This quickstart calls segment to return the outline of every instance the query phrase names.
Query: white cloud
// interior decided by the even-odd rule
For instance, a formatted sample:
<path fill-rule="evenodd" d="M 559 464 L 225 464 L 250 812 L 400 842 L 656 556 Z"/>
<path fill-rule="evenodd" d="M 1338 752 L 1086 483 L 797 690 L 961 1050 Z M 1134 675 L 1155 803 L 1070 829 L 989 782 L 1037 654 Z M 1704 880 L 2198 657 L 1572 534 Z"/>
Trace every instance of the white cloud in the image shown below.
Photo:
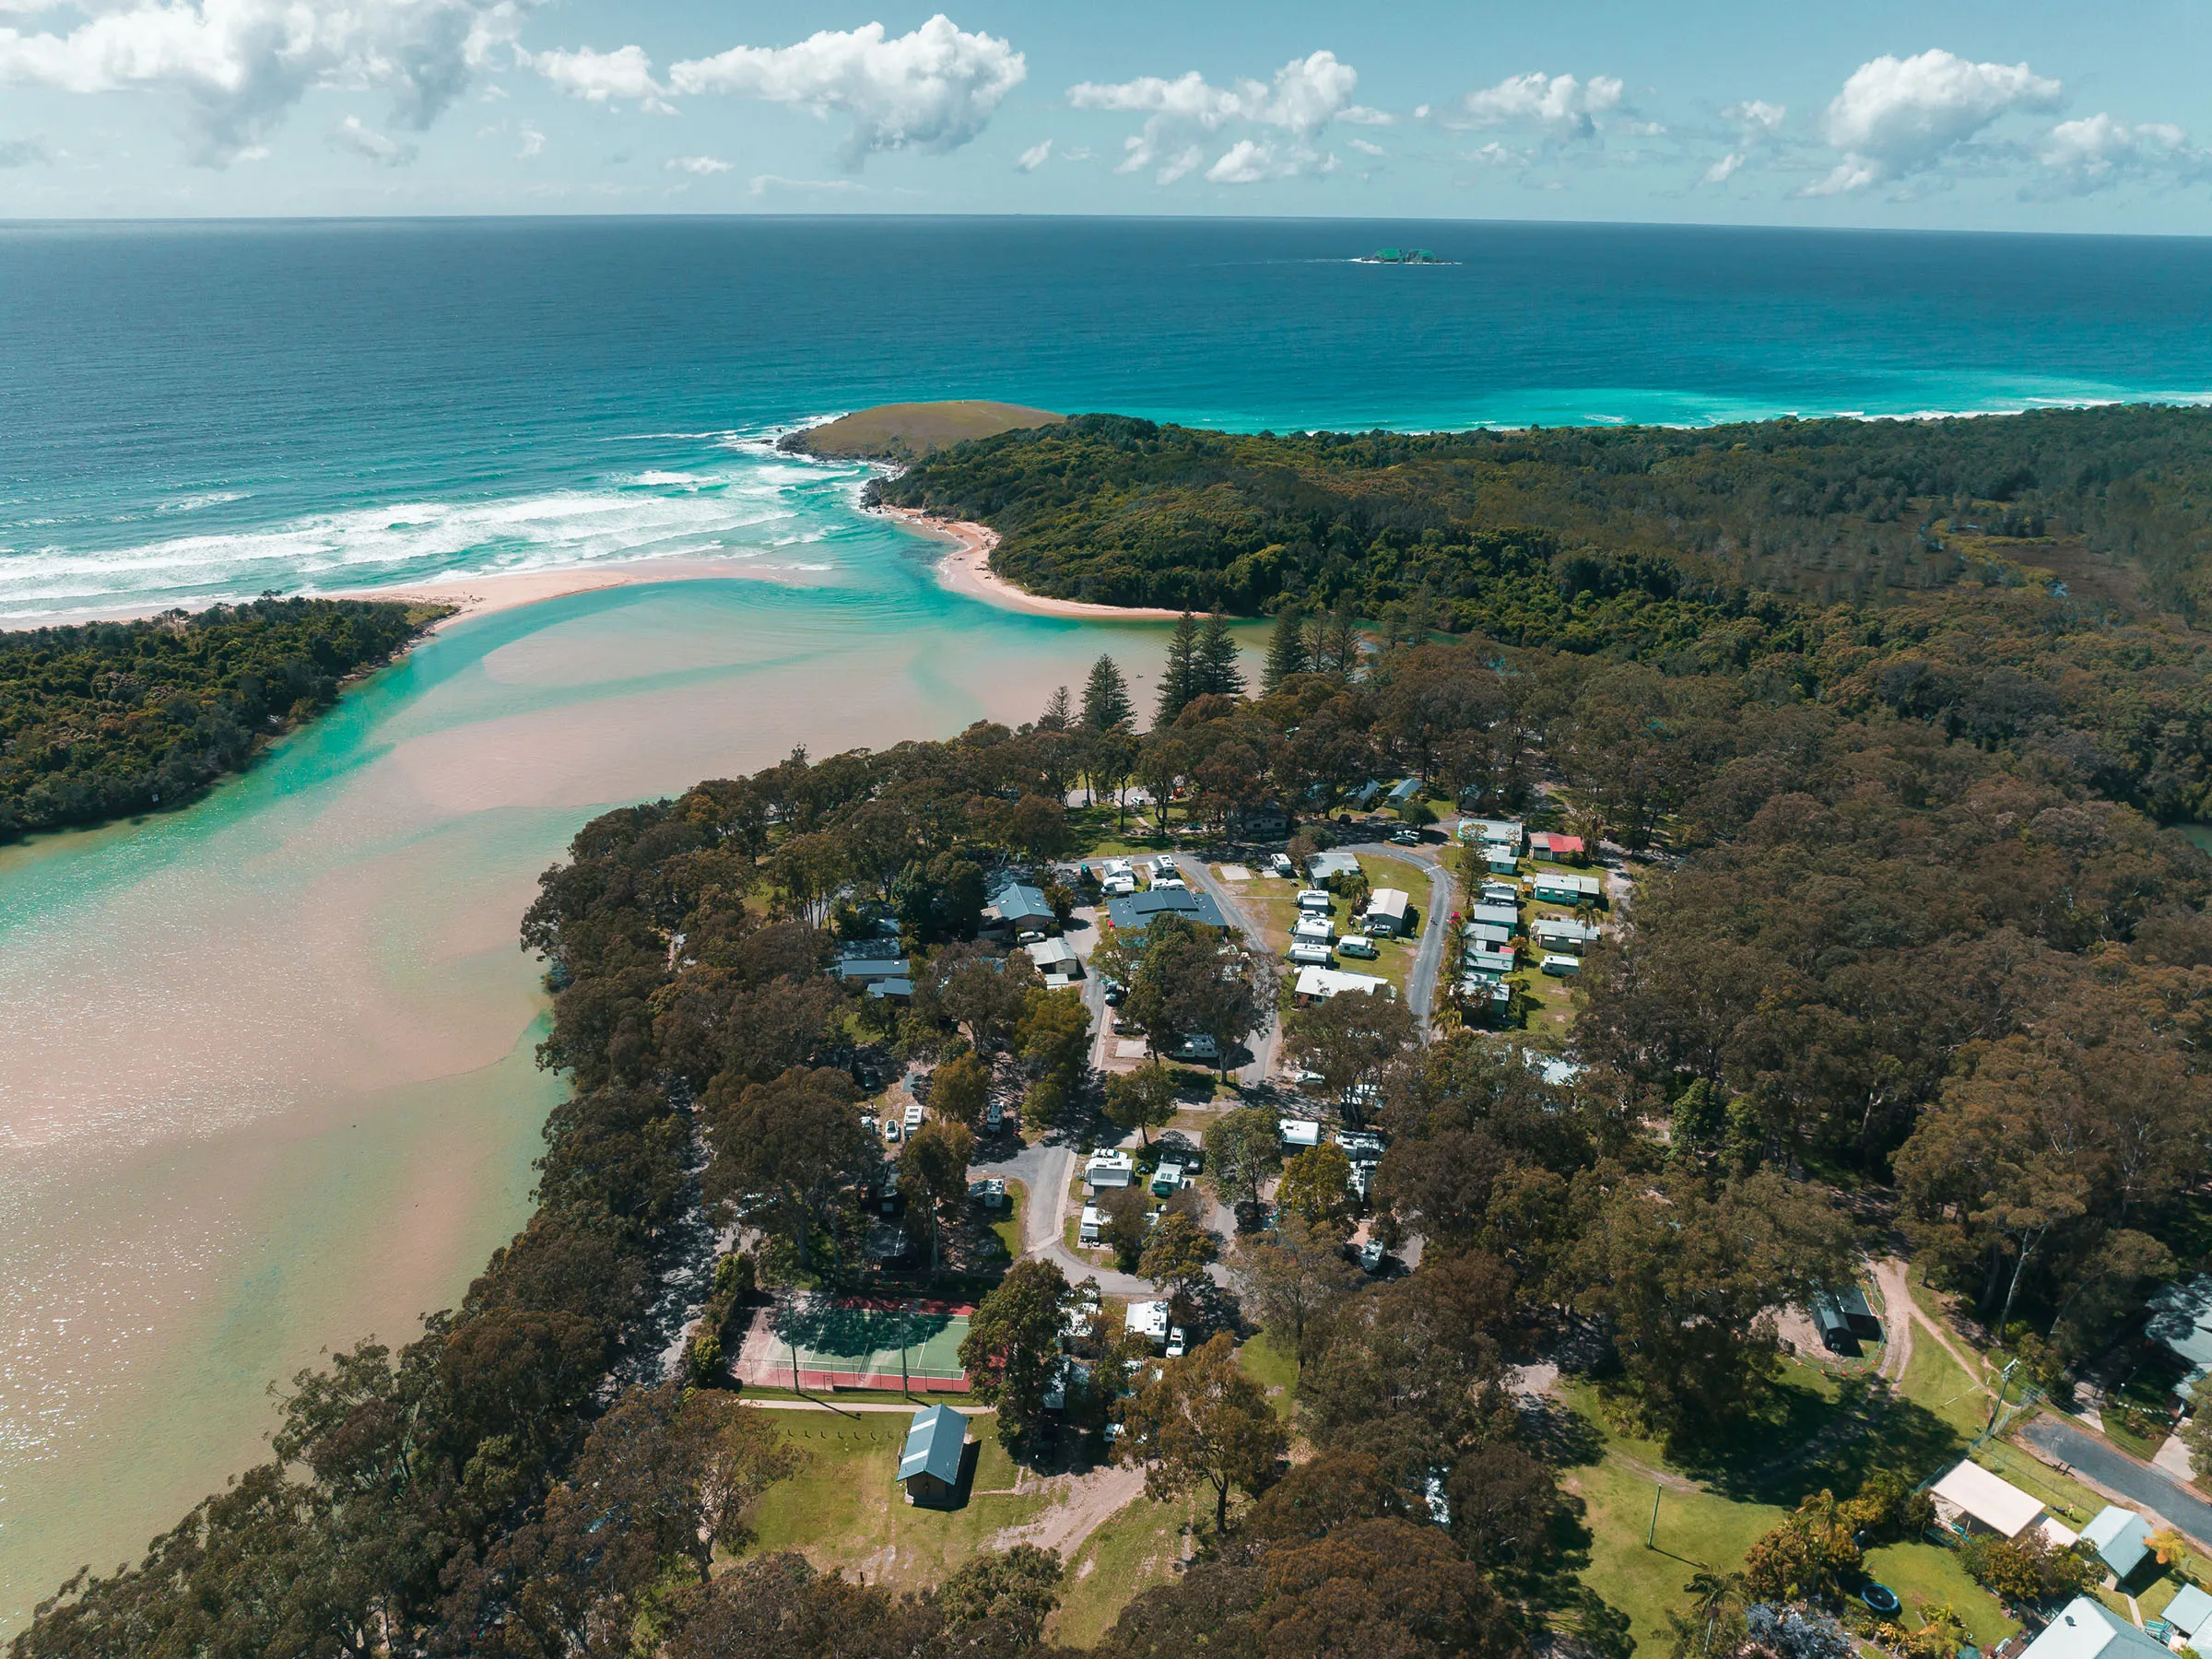
<path fill-rule="evenodd" d="M 1026 173 L 1035 171 L 1049 160 L 1053 152 L 1053 141 L 1048 138 L 1023 151 L 1016 162 L 1017 170 Z"/>
<path fill-rule="evenodd" d="M 2136 179 L 2186 182 L 2212 176 L 2212 152 L 2190 146 L 2183 130 L 2169 124 L 2154 123 L 2130 125 L 2101 112 L 2094 116 L 2064 122 L 2053 127 L 2039 148 L 2039 159 L 2049 171 L 2037 194 L 2088 194 Z"/>
<path fill-rule="evenodd" d="M 1375 158 L 1384 157 L 1389 153 L 1382 147 L 1365 139 L 1353 137 L 1347 140 L 1349 147 L 1362 154 Z"/>
<path fill-rule="evenodd" d="M 842 153 L 846 166 L 857 169 L 871 153 L 910 148 L 941 155 L 968 143 L 982 130 L 1003 98 L 1026 76 L 1026 59 L 1005 40 L 960 30 L 940 13 L 911 33 L 888 39 L 881 22 L 847 31 L 819 31 L 798 44 L 783 48 L 735 47 L 714 57 L 677 63 L 669 71 L 670 83 L 680 93 L 723 92 L 849 116 L 853 124 Z"/>
<path fill-rule="evenodd" d="M 1826 140 L 1841 154 L 1831 173 L 1804 194 L 1837 195 L 1930 170 L 2007 113 L 2054 107 L 2063 90 L 2060 82 L 2035 75 L 2027 64 L 1974 63 L 1939 49 L 1902 60 L 1887 54 L 1859 66 L 1827 109 L 1824 124 Z"/>
<path fill-rule="evenodd" d="M 1743 154 L 1732 152 L 1712 164 L 1703 175 L 1703 182 L 1710 184 L 1719 184 L 1724 182 L 1743 166 L 1746 159 Z"/>
<path fill-rule="evenodd" d="M 1489 166 L 1501 168 L 1525 166 L 1535 159 L 1530 152 L 1511 147 L 1499 141 L 1493 140 L 1476 151 L 1463 153 L 1460 159 Z"/>
<path fill-rule="evenodd" d="M 1621 108 L 1625 84 L 1616 77 L 1596 75 L 1584 83 L 1571 73 L 1549 76 L 1537 71 L 1505 78 L 1492 87 L 1469 92 L 1461 104 L 1466 120 L 1477 125 L 1534 124 L 1556 137 L 1590 137 L 1596 132 L 1596 117 Z"/>
<path fill-rule="evenodd" d="M 665 90 L 653 77 L 651 59 L 634 43 L 605 53 L 586 46 L 574 52 L 557 50 L 520 54 L 526 64 L 560 89 L 593 102 L 604 103 L 616 99 L 636 101 L 643 108 L 671 113 L 662 96 Z"/>
<path fill-rule="evenodd" d="M 493 48 L 512 40 L 527 0 L 140 0 L 115 9 L 94 9 L 95 0 L 85 0 L 86 20 L 64 35 L 0 28 L 0 85 L 32 85 L 83 94 L 154 88 L 182 96 L 192 113 L 187 145 L 193 160 L 218 167 L 241 157 L 311 88 L 332 86 L 387 91 L 397 124 L 422 131 L 462 93 Z"/>
<path fill-rule="evenodd" d="M 1770 134 L 1779 130 L 1786 114 L 1786 107 L 1754 99 L 1724 107 L 1721 112 L 1724 119 L 1738 123 L 1747 128 Z"/>
<path fill-rule="evenodd" d="M 526 123 L 518 129 L 520 143 L 517 152 L 517 158 L 523 159 L 533 159 L 542 153 L 547 144 L 546 134 Z"/>
<path fill-rule="evenodd" d="M 51 163 L 53 157 L 40 139 L 0 140 L 0 169 L 10 169 Z"/>
<path fill-rule="evenodd" d="M 411 163 L 417 158 L 418 147 L 410 143 L 403 143 L 368 126 L 355 115 L 347 114 L 328 135 L 328 142 L 333 147 L 350 153 L 379 166 L 398 167 Z"/>
<path fill-rule="evenodd" d="M 695 176 L 709 176 L 733 171 L 735 166 L 732 162 L 710 156 L 700 155 L 669 159 L 665 164 L 665 171 L 685 172 Z"/>
<path fill-rule="evenodd" d="M 1394 117 L 1352 102 L 1358 71 L 1324 49 L 1285 64 L 1269 83 L 1244 76 L 1230 86 L 1214 86 L 1195 69 L 1173 79 L 1149 76 L 1117 84 L 1081 83 L 1068 89 L 1068 100 L 1076 108 L 1147 115 L 1142 134 L 1125 141 L 1125 154 L 1116 171 L 1135 172 L 1159 162 L 1157 182 L 1169 184 L 1195 170 L 1203 155 L 1194 155 L 1194 139 L 1238 122 L 1286 132 L 1294 142 L 1278 147 L 1271 139 L 1241 138 L 1218 159 L 1206 175 L 1215 182 L 1243 182 L 1331 170 L 1335 163 L 1313 147 L 1315 136 L 1333 121 L 1371 125 L 1390 124 Z"/>
<path fill-rule="evenodd" d="M 851 179 L 815 180 L 796 179 L 765 173 L 753 176 L 749 183 L 749 194 L 755 197 L 764 196 L 773 190 L 784 190 L 858 194 L 869 194 L 867 187 Z"/>

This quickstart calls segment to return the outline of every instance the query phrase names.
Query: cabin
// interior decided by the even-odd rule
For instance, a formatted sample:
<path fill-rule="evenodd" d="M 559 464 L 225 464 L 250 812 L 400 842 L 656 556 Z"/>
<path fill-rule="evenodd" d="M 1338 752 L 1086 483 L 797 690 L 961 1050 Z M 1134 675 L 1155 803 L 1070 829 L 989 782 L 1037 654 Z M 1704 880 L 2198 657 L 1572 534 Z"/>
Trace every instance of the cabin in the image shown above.
<path fill-rule="evenodd" d="M 1307 860 L 1308 877 L 1316 888 L 1327 888 L 1333 880 L 1359 877 L 1362 873 L 1356 856 L 1347 851 L 1326 851 L 1314 853 Z"/>
<path fill-rule="evenodd" d="M 1155 887 L 1143 892 L 1109 900 L 1107 908 L 1109 924 L 1118 932 L 1141 935 L 1156 915 L 1178 914 L 1198 925 L 1225 930 L 1227 922 L 1211 895 L 1192 893 L 1185 888 Z"/>
<path fill-rule="evenodd" d="M 898 1476 L 908 1502 L 946 1506 L 954 1500 L 959 1485 L 966 1443 L 964 1416 L 948 1405 L 922 1407 L 914 1413 L 900 1459 Z"/>
<path fill-rule="evenodd" d="M 2166 1648 L 2123 1616 L 2110 1611 L 2092 1596 L 2082 1595 L 2068 1604 L 2018 1655 L 2017 1659 L 2171 1659 Z"/>
<path fill-rule="evenodd" d="M 1005 881 L 991 894 L 983 912 L 983 929 L 1018 935 L 1029 931 L 1042 932 L 1056 924 L 1058 919 L 1040 888 L 1018 881 Z"/>
<path fill-rule="evenodd" d="M 1529 837 L 1531 854 L 1539 863 L 1581 865 L 1585 862 L 1584 843 L 1581 837 L 1559 833 L 1539 831 Z"/>
<path fill-rule="evenodd" d="M 1292 827 L 1291 815 L 1282 804 L 1273 802 L 1234 808 L 1230 814 L 1227 827 L 1231 837 L 1241 839 L 1261 839 L 1287 835 Z"/>
<path fill-rule="evenodd" d="M 894 956 L 868 956 L 840 959 L 833 966 L 832 971 L 844 982 L 856 987 L 894 979 L 911 979 L 911 965 L 907 960 Z"/>
<path fill-rule="evenodd" d="M 1408 930 L 1410 922 L 1410 900 L 1408 894 L 1399 889 L 1384 888 L 1373 890 L 1369 900 L 1362 928 L 1371 936 L 1402 937 Z"/>
<path fill-rule="evenodd" d="M 1409 777 L 1397 783 L 1387 794 L 1386 802 L 1392 808 L 1402 809 L 1422 798 L 1422 786 L 1418 779 Z"/>
<path fill-rule="evenodd" d="M 1929 1492 L 1939 1514 L 1954 1532 L 1966 1535 L 1979 1530 L 2012 1540 L 2028 1532 L 2044 1513 L 2042 1501 L 1970 1461 L 1962 1461 L 1936 1483 Z"/>
<path fill-rule="evenodd" d="M 1458 995 L 1462 1002 L 1491 1018 L 1501 1018 L 1509 1011 L 1512 998 L 1512 986 L 1501 977 L 1481 972 L 1470 972 L 1459 982 Z"/>
<path fill-rule="evenodd" d="M 1085 977 L 1081 959 L 1074 946 L 1064 938 L 1052 938 L 1030 943 L 1024 947 L 1050 988 L 1064 988 Z"/>
<path fill-rule="evenodd" d="M 1302 966 L 1293 987 L 1294 999 L 1298 1006 L 1306 1006 L 1347 992 L 1371 994 L 1378 992 L 1392 994 L 1388 982 L 1382 978 L 1314 965 Z"/>
<path fill-rule="evenodd" d="M 2171 1630 L 2194 1644 L 2194 1639 L 2212 1624 L 2212 1594 L 2196 1584 L 2186 1584 L 2176 1594 L 2164 1611 L 2162 1618 Z"/>
<path fill-rule="evenodd" d="M 1517 882 L 1492 879 L 1482 881 L 1477 901 L 1488 905 L 1500 905 L 1517 908 L 1523 895 Z"/>
<path fill-rule="evenodd" d="M 1597 925 L 1560 917 L 1540 917 L 1533 924 L 1530 930 L 1533 940 L 1540 948 L 1578 956 L 1582 955 L 1603 935 Z"/>
<path fill-rule="evenodd" d="M 1578 975 L 1583 965 L 1580 958 L 1565 954 L 1546 954 L 1540 957 L 1539 969 L 1544 975 L 1561 978 Z"/>
<path fill-rule="evenodd" d="M 1510 904 L 1485 902 L 1470 906 L 1465 913 L 1469 922 L 1503 927 L 1511 931 L 1517 930 L 1520 924 L 1520 917 L 1517 906 Z"/>
<path fill-rule="evenodd" d="M 2119 1506 L 2107 1504 L 2079 1534 L 2080 1542 L 2088 1546 L 2119 1580 L 2125 1580 L 2149 1554 L 2149 1539 L 2154 1529 L 2144 1516 Z"/>
<path fill-rule="evenodd" d="M 1478 947 L 1468 950 L 1463 955 L 1463 970 L 1469 973 L 1488 974 L 1503 977 L 1516 971 L 1516 956 L 1510 947 L 1498 949 Z"/>
<path fill-rule="evenodd" d="M 1604 897 L 1604 883 L 1599 877 L 1576 876 L 1556 871 L 1538 871 L 1533 877 L 1532 895 L 1539 901 L 1571 906 L 1586 902 L 1600 903 Z"/>
<path fill-rule="evenodd" d="M 1347 797 L 1349 804 L 1362 810 L 1370 808 L 1382 794 L 1384 786 L 1380 781 L 1371 780 L 1362 785 L 1349 792 Z"/>
<path fill-rule="evenodd" d="M 1511 944 L 1513 935 L 1512 927 L 1488 923 L 1473 922 L 1465 924 L 1463 930 L 1464 936 L 1471 943 L 1493 947 L 1501 947 Z"/>

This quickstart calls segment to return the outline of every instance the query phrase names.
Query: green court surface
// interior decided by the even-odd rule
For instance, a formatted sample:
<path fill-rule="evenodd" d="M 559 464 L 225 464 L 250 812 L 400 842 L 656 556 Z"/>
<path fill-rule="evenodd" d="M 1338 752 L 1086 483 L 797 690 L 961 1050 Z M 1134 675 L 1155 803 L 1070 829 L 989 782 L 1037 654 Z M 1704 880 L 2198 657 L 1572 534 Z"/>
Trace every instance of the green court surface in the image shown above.
<path fill-rule="evenodd" d="M 777 1311 L 771 1324 L 779 1365 L 792 1365 L 794 1349 L 801 1386 L 898 1386 L 901 1380 L 942 1384 L 965 1384 L 958 1351 L 969 1330 L 968 1308 L 946 1303 L 817 1299 Z"/>

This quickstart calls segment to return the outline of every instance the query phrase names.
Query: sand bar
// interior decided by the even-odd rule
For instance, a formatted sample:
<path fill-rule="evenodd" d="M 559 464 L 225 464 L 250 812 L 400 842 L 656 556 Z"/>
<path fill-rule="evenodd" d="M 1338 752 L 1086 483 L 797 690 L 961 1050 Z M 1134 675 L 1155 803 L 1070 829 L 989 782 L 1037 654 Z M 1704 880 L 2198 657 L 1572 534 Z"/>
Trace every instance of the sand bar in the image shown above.
<path fill-rule="evenodd" d="M 1003 608 L 1039 615 L 1108 620 L 1175 620 L 1183 613 L 1169 608 L 1124 606 L 1058 599 L 1030 594 L 991 571 L 987 562 L 1000 537 L 993 529 L 973 522 L 939 520 L 915 510 L 884 506 L 874 510 L 919 533 L 954 544 L 936 568 L 940 583 L 949 590 Z"/>

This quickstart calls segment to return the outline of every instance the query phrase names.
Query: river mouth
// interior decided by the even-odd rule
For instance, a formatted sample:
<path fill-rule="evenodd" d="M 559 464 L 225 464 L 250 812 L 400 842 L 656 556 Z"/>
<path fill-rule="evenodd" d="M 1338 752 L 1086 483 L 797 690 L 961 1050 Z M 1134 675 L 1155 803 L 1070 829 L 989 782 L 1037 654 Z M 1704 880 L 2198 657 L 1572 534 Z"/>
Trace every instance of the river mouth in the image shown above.
<path fill-rule="evenodd" d="M 697 579 L 602 590 L 463 620 L 348 693 L 339 709 L 189 809 L 0 853 L 0 1627 L 15 1626 L 78 1564 L 110 1568 L 265 1451 L 270 1384 L 371 1334 L 396 1347 L 423 1312 L 448 1305 L 526 1214 L 538 1128 L 559 1087 L 534 1065 L 546 1003 L 536 966 L 516 945 L 520 913 L 576 828 L 607 806 L 757 769 L 789 754 L 948 735 L 982 717 L 1019 723 L 1110 649 L 1144 688 L 1157 673 L 1166 630 L 1014 615 L 942 591 L 929 574 L 935 545 L 866 519 L 829 586 Z"/>

